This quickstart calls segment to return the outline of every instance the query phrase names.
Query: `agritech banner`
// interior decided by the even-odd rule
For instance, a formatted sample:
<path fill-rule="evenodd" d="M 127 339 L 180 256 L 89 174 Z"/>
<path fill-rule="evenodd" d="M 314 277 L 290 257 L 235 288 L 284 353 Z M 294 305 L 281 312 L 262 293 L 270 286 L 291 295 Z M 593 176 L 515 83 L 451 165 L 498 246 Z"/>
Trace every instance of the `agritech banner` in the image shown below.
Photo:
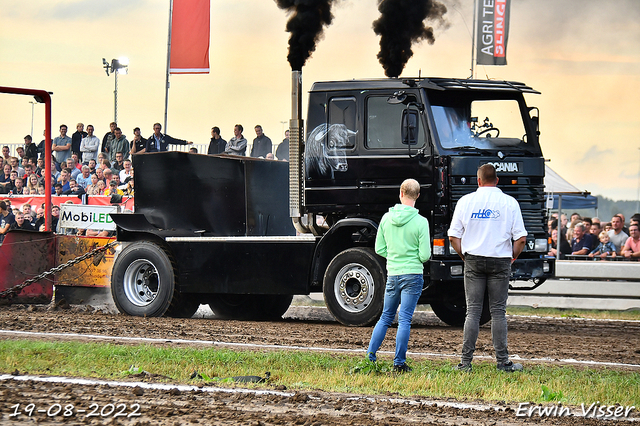
<path fill-rule="evenodd" d="M 210 29 L 210 0 L 173 0 L 173 8 L 171 22 L 170 74 L 190 74 L 209 73 L 209 51 Z"/>
<path fill-rule="evenodd" d="M 477 33 L 477 40 L 476 63 L 482 65 L 507 65 L 506 55 L 509 25 L 509 12 L 511 0 L 478 0 Z"/>

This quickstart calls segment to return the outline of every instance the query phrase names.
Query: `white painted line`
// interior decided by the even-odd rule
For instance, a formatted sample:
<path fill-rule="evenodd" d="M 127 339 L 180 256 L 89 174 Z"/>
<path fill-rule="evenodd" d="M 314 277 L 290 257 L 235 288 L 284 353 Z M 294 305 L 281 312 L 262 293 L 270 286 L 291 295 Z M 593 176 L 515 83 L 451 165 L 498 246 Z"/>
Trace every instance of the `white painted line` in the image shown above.
<path fill-rule="evenodd" d="M 30 336 L 78 338 L 134 342 L 157 343 L 174 343 L 249 348 L 255 349 L 262 348 L 285 350 L 298 350 L 324 352 L 345 353 L 365 353 L 366 349 L 352 349 L 297 346 L 287 345 L 242 343 L 200 340 L 147 338 L 141 337 L 108 336 L 104 335 L 69 333 L 52 333 L 4 330 L 0 330 L 0 334 L 8 335 L 12 334 L 17 335 Z M 640 368 L 640 364 L 630 364 L 611 362 L 603 362 L 586 360 L 543 358 L 524 358 L 513 354 L 510 358 L 522 361 L 526 361 L 550 363 L 564 363 L 585 365 L 619 367 L 630 368 Z M 459 358 L 460 354 L 449 354 L 425 352 L 414 352 L 408 351 L 407 355 L 441 358 Z M 473 358 L 491 360 L 495 358 L 489 356 L 477 355 Z M 391 351 L 379 351 L 379 353 L 386 354 L 395 354 Z"/>

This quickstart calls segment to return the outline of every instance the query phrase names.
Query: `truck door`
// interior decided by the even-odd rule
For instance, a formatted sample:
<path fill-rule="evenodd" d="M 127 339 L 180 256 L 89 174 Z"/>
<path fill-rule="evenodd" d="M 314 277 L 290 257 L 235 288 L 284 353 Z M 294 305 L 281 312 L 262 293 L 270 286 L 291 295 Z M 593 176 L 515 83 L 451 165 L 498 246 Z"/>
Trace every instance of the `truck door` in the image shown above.
<path fill-rule="evenodd" d="M 349 157 L 349 166 L 354 168 L 358 181 L 358 202 L 364 212 L 382 214 L 398 201 L 399 188 L 402 181 L 408 178 L 415 178 L 421 185 L 421 195 L 417 207 L 422 210 L 430 209 L 424 203 L 433 198 L 427 193 L 432 189 L 433 173 L 430 148 L 427 143 L 426 130 L 426 122 L 418 108 L 399 103 L 395 104 L 387 102 L 391 93 L 372 92 L 364 97 L 364 134 L 358 149 L 358 156 Z"/>

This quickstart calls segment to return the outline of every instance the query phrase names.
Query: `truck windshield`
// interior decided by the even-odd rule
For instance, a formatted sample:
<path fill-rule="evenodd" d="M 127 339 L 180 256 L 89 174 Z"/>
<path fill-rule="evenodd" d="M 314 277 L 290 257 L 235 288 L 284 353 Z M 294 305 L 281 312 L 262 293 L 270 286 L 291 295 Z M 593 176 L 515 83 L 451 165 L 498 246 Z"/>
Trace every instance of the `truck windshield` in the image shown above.
<path fill-rule="evenodd" d="M 432 105 L 431 109 L 435 122 L 435 127 L 441 147 L 447 149 L 526 149 L 532 147 L 527 141 L 526 132 L 518 102 L 514 100 L 474 100 L 464 104 L 454 105 Z"/>

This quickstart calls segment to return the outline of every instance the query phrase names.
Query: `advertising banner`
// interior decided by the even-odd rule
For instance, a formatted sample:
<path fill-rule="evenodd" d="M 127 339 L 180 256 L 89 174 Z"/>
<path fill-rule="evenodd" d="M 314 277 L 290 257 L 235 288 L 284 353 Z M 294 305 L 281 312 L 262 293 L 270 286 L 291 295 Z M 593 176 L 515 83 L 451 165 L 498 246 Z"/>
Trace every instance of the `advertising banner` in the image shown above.
<path fill-rule="evenodd" d="M 204 74 L 209 73 L 210 12 L 210 0 L 174 0 L 171 23 L 170 74 Z"/>
<path fill-rule="evenodd" d="M 111 218 L 110 213 L 120 213 L 119 206 L 104 206 L 88 205 L 62 204 L 59 219 L 58 228 L 84 229 L 99 230 L 115 231 L 116 227 L 115 224 Z"/>
<path fill-rule="evenodd" d="M 511 0 L 478 0 L 477 31 L 477 40 L 476 63 L 482 65 L 507 65 L 506 55 L 509 25 L 509 12 Z"/>

